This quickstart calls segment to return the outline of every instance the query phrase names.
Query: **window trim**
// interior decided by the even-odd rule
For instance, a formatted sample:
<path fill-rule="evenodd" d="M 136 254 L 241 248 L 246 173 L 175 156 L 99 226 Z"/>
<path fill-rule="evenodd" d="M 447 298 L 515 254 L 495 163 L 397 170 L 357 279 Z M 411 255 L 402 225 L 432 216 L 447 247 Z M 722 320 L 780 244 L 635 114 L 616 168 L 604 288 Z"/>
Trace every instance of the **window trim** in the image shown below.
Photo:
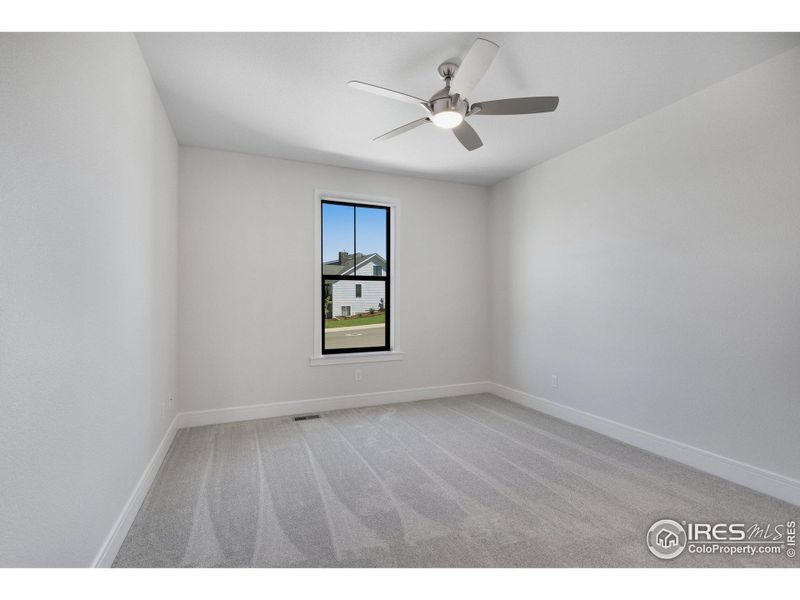
<path fill-rule="evenodd" d="M 397 254 L 397 226 L 400 216 L 400 203 L 399 199 L 364 194 L 315 189 L 313 200 L 314 243 L 312 256 L 314 261 L 313 332 L 313 344 L 309 364 L 315 366 L 403 360 L 405 354 L 397 348 L 397 317 L 396 298 L 398 265 Z M 323 321 L 320 308 L 322 293 L 322 262 L 321 258 L 322 232 L 321 205 L 323 200 L 335 202 L 351 203 L 389 208 L 389 247 L 387 251 L 389 258 L 389 270 L 387 274 L 390 282 L 388 296 L 389 349 L 322 354 Z"/>
<path fill-rule="evenodd" d="M 330 281 L 380 281 L 384 282 L 385 288 L 384 298 L 388 298 L 391 293 L 391 265 L 392 261 L 391 240 L 391 220 L 392 210 L 390 206 L 383 205 L 367 204 L 353 200 L 332 200 L 324 196 L 320 201 L 321 237 L 319 261 L 321 270 L 324 263 L 321 253 L 324 242 L 324 235 L 322 219 L 322 209 L 324 205 L 343 206 L 353 209 L 353 241 L 354 247 L 353 266 L 342 274 L 336 275 L 327 275 L 321 274 L 321 286 Z M 386 219 L 386 255 L 384 259 L 389 269 L 386 273 L 379 276 L 371 275 L 357 275 L 359 267 L 369 261 L 367 257 L 361 262 L 356 261 L 358 250 L 357 217 L 359 208 L 385 211 Z M 391 312 L 391 301 L 385 308 L 385 332 L 383 346 L 365 346 L 350 348 L 325 348 L 325 337 L 324 332 L 325 314 L 322 294 L 320 294 L 320 300 L 321 345 L 320 351 L 322 355 L 348 354 L 359 353 L 386 352 L 391 350 L 390 336 L 392 331 Z M 342 316 L 352 316 L 352 307 L 348 307 L 348 315 L 342 309 Z"/>

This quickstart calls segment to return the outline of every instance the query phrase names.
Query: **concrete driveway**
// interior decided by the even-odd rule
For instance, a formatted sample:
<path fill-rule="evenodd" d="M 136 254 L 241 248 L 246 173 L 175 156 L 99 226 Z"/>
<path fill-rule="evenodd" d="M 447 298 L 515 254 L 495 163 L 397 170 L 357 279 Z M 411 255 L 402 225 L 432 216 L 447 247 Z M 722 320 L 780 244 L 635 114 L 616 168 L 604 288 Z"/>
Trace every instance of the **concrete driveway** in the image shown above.
<path fill-rule="evenodd" d="M 325 330 L 325 347 L 328 349 L 333 349 L 363 347 L 383 347 L 385 343 L 385 324 L 376 324 L 351 327 L 332 328 Z"/>

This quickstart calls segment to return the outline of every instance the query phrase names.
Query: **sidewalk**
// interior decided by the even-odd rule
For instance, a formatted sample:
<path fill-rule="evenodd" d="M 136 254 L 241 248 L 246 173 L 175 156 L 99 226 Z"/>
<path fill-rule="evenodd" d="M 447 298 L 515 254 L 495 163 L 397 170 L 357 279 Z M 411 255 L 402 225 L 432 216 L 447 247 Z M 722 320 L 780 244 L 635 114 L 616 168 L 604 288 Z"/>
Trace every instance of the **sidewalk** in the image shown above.
<path fill-rule="evenodd" d="M 380 323 L 378 324 L 363 325 L 357 326 L 345 327 L 327 328 L 324 330 L 327 334 L 329 332 L 346 331 L 352 331 L 369 329 L 376 328 L 381 328 L 385 327 L 385 323 Z"/>

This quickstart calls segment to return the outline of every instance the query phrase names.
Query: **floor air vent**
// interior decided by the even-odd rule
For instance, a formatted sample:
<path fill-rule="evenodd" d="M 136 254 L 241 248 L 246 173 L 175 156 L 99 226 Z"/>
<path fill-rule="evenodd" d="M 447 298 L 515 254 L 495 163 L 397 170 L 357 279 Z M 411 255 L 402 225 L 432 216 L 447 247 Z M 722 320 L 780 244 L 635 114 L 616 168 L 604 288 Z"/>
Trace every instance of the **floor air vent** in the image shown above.
<path fill-rule="evenodd" d="M 317 419 L 321 417 L 317 414 L 313 414 L 315 415 L 310 415 L 298 416 L 294 417 L 294 421 L 302 421 L 306 420 Z"/>

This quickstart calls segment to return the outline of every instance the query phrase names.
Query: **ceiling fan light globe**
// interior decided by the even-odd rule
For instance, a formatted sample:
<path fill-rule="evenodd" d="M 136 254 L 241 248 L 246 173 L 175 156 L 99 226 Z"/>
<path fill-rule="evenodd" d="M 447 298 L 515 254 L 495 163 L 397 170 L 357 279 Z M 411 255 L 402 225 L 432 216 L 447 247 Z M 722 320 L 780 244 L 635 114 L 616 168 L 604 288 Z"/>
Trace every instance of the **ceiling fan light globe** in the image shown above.
<path fill-rule="evenodd" d="M 431 120 L 435 126 L 445 129 L 452 129 L 461 124 L 464 118 L 460 112 L 453 110 L 443 110 L 431 116 Z"/>

